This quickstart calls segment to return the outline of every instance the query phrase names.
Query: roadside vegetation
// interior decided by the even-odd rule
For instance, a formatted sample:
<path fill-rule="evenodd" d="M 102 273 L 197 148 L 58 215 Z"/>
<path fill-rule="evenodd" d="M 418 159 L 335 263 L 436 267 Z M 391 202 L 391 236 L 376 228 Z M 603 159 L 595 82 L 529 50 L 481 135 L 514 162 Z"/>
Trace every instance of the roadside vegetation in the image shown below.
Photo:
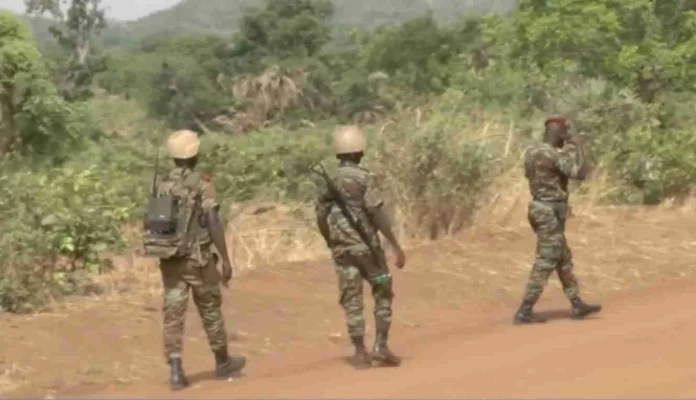
<path fill-rule="evenodd" d="M 367 163 L 382 177 L 383 188 L 407 234 L 432 239 L 453 233 L 475 222 L 478 209 L 494 195 L 492 188 L 503 177 L 519 178 L 520 153 L 538 135 L 544 116 L 562 115 L 572 119 L 574 129 L 585 133 L 594 167 L 593 179 L 602 179 L 610 187 L 596 199 L 604 204 L 655 204 L 689 196 L 696 181 L 696 135 L 693 131 L 696 82 L 696 4 L 675 0 L 619 2 L 609 0 L 519 1 L 516 11 L 505 13 L 480 13 L 480 7 L 443 22 L 442 11 L 415 13 L 403 22 L 386 25 L 345 26 L 333 23 L 337 5 L 324 0 L 268 0 L 261 8 L 245 10 L 233 32 L 184 32 L 112 39 L 107 50 L 102 46 L 108 18 L 95 0 L 71 0 L 69 12 L 62 13 L 53 1 L 28 2 L 33 17 L 53 14 L 53 30 L 38 43 L 29 26 L 10 13 L 0 11 L 0 180 L 5 193 L 0 200 L 0 308 L 12 312 L 33 312 L 67 295 L 92 293 L 91 277 L 111 270 L 107 257 L 130 244 L 125 232 L 141 218 L 157 149 L 172 129 L 189 128 L 201 133 L 204 143 L 203 168 L 212 173 L 225 206 L 251 200 L 298 204 L 310 202 L 315 189 L 308 167 L 314 162 L 330 159 L 329 135 L 336 123 L 360 123 L 370 135 Z"/>

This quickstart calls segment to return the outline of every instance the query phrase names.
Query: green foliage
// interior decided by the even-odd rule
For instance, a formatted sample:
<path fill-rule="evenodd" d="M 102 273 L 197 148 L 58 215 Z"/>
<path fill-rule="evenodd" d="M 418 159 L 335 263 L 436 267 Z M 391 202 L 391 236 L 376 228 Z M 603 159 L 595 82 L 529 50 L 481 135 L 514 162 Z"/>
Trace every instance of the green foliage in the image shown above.
<path fill-rule="evenodd" d="M 398 27 L 388 28 L 379 31 L 366 42 L 364 48 L 362 57 L 365 61 L 365 68 L 369 71 L 382 71 L 394 77 L 405 86 L 418 92 L 424 92 L 443 91 L 448 85 L 449 71 L 447 67 L 450 60 L 458 54 L 459 41 L 450 32 L 439 27 L 431 13 L 409 21 Z"/>
<path fill-rule="evenodd" d="M 97 53 L 96 39 L 106 26 L 105 14 L 100 0 L 70 0 L 66 11 L 62 11 L 68 0 L 26 0 L 27 15 L 42 16 L 47 12 L 56 22 L 48 26 L 48 31 L 55 40 L 59 48 L 63 53 L 60 62 L 60 67 L 56 72 L 59 78 L 59 86 L 62 96 L 69 101 L 78 101 L 87 99 L 92 96 L 91 86 L 94 76 L 103 66 L 103 61 Z"/>
<path fill-rule="evenodd" d="M 122 224 L 132 219 L 139 208 L 138 201 L 145 192 L 133 177 L 133 168 L 128 168 L 123 158 L 104 164 L 102 159 L 89 156 L 93 150 L 101 152 L 97 147 L 82 154 L 83 160 L 67 163 L 61 167 L 29 170 L 21 166 L 27 162 L 20 159 L 6 161 L 1 165 L 0 180 L 6 191 L 0 202 L 0 256 L 3 260 L 0 270 L 0 308 L 14 312 L 36 311 L 46 307 L 51 301 L 70 294 L 89 294 L 96 289 L 89 284 L 89 274 L 107 272 L 110 263 L 99 258 L 102 251 L 117 249 L 124 244 L 120 230 Z"/>
<path fill-rule="evenodd" d="M 657 92 L 671 87 L 678 87 L 693 90 L 694 72 L 689 67 L 694 61 L 696 18 L 696 3 L 672 0 L 656 2 L 649 0 L 622 2 L 610 0 L 596 1 L 591 4 L 579 0 L 538 2 L 530 0 L 520 2 L 515 18 L 517 40 L 515 54 L 522 63 L 533 63 L 547 73 L 558 73 L 576 67 L 577 73 L 587 77 L 606 77 L 635 91 L 644 101 L 652 102 Z"/>
<path fill-rule="evenodd" d="M 206 156 L 201 159 L 201 167 L 214 175 L 217 190 L 221 198 L 231 201 L 246 201 L 258 198 L 281 201 L 294 200 L 309 200 L 314 191 L 311 183 L 306 180 L 309 166 L 325 157 L 330 150 L 327 146 L 329 126 L 325 126 L 318 129 L 304 129 L 291 136 L 281 129 L 273 129 L 253 133 L 231 140 L 225 136 L 215 135 L 204 137 L 204 146 L 202 150 Z"/>
<path fill-rule="evenodd" d="M 60 97 L 50 79 L 45 63 L 31 38 L 25 26 L 11 14 L 2 12 L 0 16 L 0 72 L 0 114 L 2 123 L 0 127 L 0 153 L 4 154 L 15 148 L 27 155 L 37 155 L 45 159 L 64 156 L 64 151 L 73 150 L 83 139 L 95 139 L 99 133 L 89 122 L 80 105 L 70 105 Z"/>
<path fill-rule="evenodd" d="M 326 70 L 326 63 L 316 57 L 330 38 L 326 20 L 331 13 L 331 4 L 323 0 L 298 0 L 293 2 L 271 1 L 262 9 L 251 10 L 242 20 L 242 29 L 236 36 L 228 38 L 213 36 L 180 36 L 173 38 L 153 38 L 143 42 L 139 52 L 115 53 L 108 61 L 112 71 L 107 71 L 99 79 L 111 93 L 141 92 L 135 96 L 145 99 L 153 116 L 166 119 L 172 127 L 196 127 L 213 122 L 218 117 L 228 117 L 236 112 L 236 107 L 249 100 L 247 96 L 235 93 L 236 78 L 256 83 L 248 86 L 252 92 L 261 92 L 270 99 L 279 95 L 274 82 L 262 83 L 274 76 L 265 73 L 270 70 L 277 70 L 276 64 L 301 65 L 314 70 Z M 298 74 L 293 82 L 281 77 L 276 77 L 291 86 L 295 86 L 305 94 L 313 109 L 323 111 L 335 104 L 329 99 L 333 95 L 324 91 L 331 84 L 318 75 L 312 75 L 307 81 Z M 251 114 L 253 119 L 260 119 L 253 125 L 261 125 L 269 113 L 257 108 L 241 116 Z M 147 93 L 142 93 L 143 86 L 150 88 Z"/>
<path fill-rule="evenodd" d="M 135 97 L 144 102 L 148 100 L 149 91 L 142 88 L 149 88 L 153 83 L 153 78 L 160 69 L 165 57 L 159 54 L 142 52 L 138 53 L 124 51 L 115 51 L 105 55 L 105 69 L 96 78 L 96 82 L 98 86 L 113 94 L 121 95 L 127 98 Z"/>
<path fill-rule="evenodd" d="M 578 1 L 522 1 L 512 14 L 466 15 L 442 25 L 438 16 L 455 6 L 440 2 L 429 15 L 422 8 L 403 24 L 340 33 L 330 41 L 331 26 L 349 7 L 337 0 L 331 10 L 324 2 L 297 1 L 291 3 L 270 1 L 264 7 L 248 10 L 240 19 L 240 30 L 234 37 L 169 39 L 149 42 L 141 52 L 126 55 L 156 54 L 162 59 L 185 53 L 188 61 L 170 71 L 158 71 L 150 98 L 154 116 L 167 116 L 175 126 L 199 126 L 193 119 L 208 125 L 222 117 L 236 127 L 233 132 L 252 130 L 271 124 L 293 129 L 332 118 L 343 121 L 376 122 L 393 110 L 414 106 L 426 101 L 445 101 L 434 97 L 453 89 L 465 93 L 462 112 L 472 115 L 493 114 L 515 121 L 516 129 L 527 139 L 539 130 L 539 121 L 548 114 L 564 115 L 572 119 L 576 129 L 586 131 L 591 158 L 620 187 L 611 197 L 612 201 L 656 201 L 691 189 L 688 170 L 677 173 L 672 169 L 689 168 L 663 139 L 674 136 L 683 147 L 690 143 L 684 136 L 694 121 L 692 111 L 695 78 L 692 74 L 694 12 L 692 3 L 673 0 L 657 3 L 646 0 L 630 3 L 604 0 L 590 4 Z M 287 91 L 283 85 L 295 88 L 298 100 L 281 112 L 266 112 L 272 99 L 280 99 Z M 652 190 L 645 175 L 662 177 L 673 182 Z M 402 3 L 400 12 L 411 13 L 419 7 L 418 2 Z M 184 90 L 171 91 L 178 75 Z"/>
<path fill-rule="evenodd" d="M 214 111 L 228 104 L 229 100 L 215 82 L 207 78 L 203 67 L 191 58 L 172 58 L 162 64 L 161 68 L 152 78 L 152 91 L 149 103 L 149 109 L 153 116 L 164 118 L 174 127 L 180 127 L 197 128 L 195 121 L 204 118 L 205 112 Z"/>
<path fill-rule="evenodd" d="M 266 66 L 274 64 L 283 59 L 312 57 L 330 40 L 330 29 L 326 22 L 333 9 L 332 2 L 325 0 L 268 0 L 264 8 L 249 12 L 240 19 L 240 32 L 234 37 L 235 56 L 265 62 Z"/>

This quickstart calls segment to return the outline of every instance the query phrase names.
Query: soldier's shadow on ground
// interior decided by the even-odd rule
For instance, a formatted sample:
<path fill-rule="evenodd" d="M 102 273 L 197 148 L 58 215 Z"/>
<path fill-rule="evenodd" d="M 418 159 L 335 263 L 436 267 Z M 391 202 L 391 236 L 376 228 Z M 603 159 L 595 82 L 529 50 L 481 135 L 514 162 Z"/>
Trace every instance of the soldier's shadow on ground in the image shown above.
<path fill-rule="evenodd" d="M 555 310 L 536 311 L 537 315 L 547 319 L 549 323 L 550 322 L 561 320 L 577 321 L 590 320 L 601 319 L 601 314 L 590 315 L 585 317 L 581 319 L 572 319 L 572 312 L 568 309 L 557 309 Z"/>
<path fill-rule="evenodd" d="M 381 362 L 373 361 L 371 367 L 359 369 L 360 370 L 367 370 L 377 368 L 397 368 L 398 366 L 389 365 Z M 352 356 L 344 356 L 339 358 L 344 364 L 352 369 L 356 369 L 355 365 L 353 361 Z M 407 356 L 402 356 L 402 363 L 407 362 L 412 360 L 412 358 Z"/>
<path fill-rule="evenodd" d="M 214 381 L 223 382 L 230 379 L 234 380 L 242 378 L 246 376 L 242 371 L 236 373 L 227 378 L 222 379 L 216 378 L 214 371 L 202 371 L 192 375 L 188 377 L 191 385 L 193 385 L 207 381 Z"/>

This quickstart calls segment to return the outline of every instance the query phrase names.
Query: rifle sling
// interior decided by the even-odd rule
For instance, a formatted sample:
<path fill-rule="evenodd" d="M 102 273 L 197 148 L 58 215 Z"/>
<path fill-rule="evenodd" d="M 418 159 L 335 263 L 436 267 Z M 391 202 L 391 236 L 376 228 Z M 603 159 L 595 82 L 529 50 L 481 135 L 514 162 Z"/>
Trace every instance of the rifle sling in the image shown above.
<path fill-rule="evenodd" d="M 352 229 L 356 231 L 364 243 L 368 248 L 374 260 L 378 265 L 383 266 L 382 260 L 374 249 L 368 236 L 361 225 L 355 220 L 349 210 L 346 202 L 342 195 L 329 176 L 321 164 L 320 165 L 321 171 L 314 171 L 318 174 L 325 180 L 327 187 L 339 209 L 348 222 Z M 365 210 L 364 204 L 361 204 L 361 208 Z"/>

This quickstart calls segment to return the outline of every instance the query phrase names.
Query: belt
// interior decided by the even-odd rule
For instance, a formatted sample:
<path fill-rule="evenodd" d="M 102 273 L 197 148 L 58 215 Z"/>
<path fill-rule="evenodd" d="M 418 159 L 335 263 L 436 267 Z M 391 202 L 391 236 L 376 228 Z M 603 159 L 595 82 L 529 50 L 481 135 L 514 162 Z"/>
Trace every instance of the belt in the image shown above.
<path fill-rule="evenodd" d="M 568 200 L 543 200 L 535 198 L 533 198 L 532 201 L 535 201 L 545 203 L 558 203 L 567 204 L 568 202 Z"/>

